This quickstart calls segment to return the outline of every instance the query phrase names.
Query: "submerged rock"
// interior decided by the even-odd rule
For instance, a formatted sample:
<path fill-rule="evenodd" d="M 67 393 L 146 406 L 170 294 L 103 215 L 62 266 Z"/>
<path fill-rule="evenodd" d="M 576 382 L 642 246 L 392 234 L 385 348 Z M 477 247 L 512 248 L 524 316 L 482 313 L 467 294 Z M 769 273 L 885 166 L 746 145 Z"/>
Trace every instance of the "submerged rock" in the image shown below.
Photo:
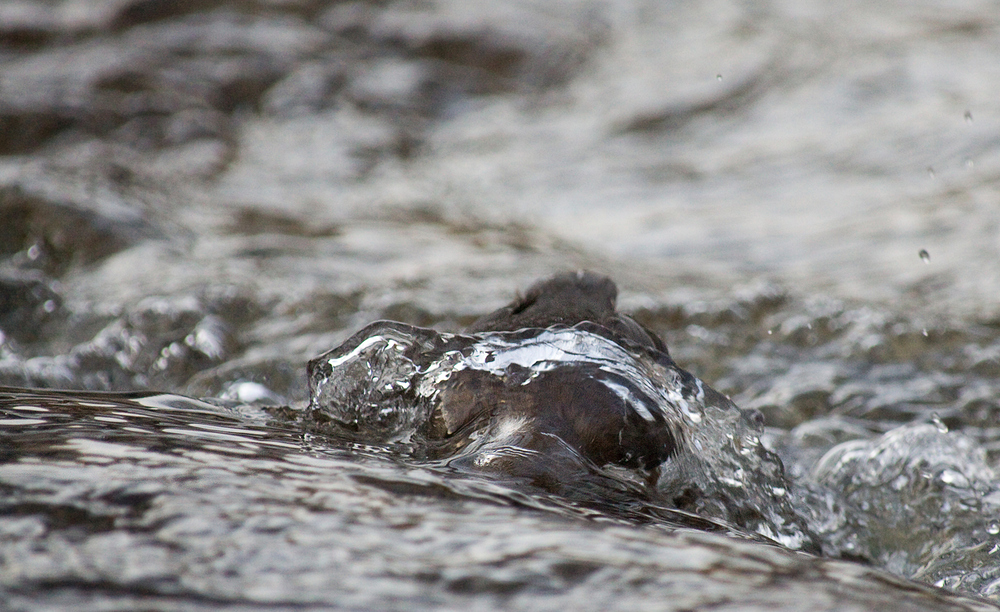
<path fill-rule="evenodd" d="M 560 275 L 534 285 L 525 296 L 475 322 L 465 334 L 448 334 L 394 322 L 374 322 L 335 349 L 309 363 L 311 415 L 359 438 L 382 443 L 408 443 L 416 453 L 459 467 L 527 480 L 530 484 L 573 497 L 593 496 L 593 486 L 631 490 L 637 497 L 774 538 L 794 548 L 812 547 L 811 537 L 784 498 L 787 487 L 780 461 L 760 445 L 761 417 L 756 411 L 747 412 L 674 363 L 660 337 L 614 309 L 617 290 L 611 279 L 583 272 Z"/>

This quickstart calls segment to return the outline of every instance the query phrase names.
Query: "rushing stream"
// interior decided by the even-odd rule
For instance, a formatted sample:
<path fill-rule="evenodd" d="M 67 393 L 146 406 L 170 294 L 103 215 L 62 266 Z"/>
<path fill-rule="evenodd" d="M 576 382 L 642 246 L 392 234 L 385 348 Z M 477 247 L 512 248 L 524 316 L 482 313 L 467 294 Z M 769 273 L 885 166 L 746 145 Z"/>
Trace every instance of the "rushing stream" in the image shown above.
<path fill-rule="evenodd" d="M 1000 17 L 992 2 L 513 0 L 509 2 L 257 0 L 15 0 L 0 3 L 0 605 L 10 610 L 608 610 L 995 610 L 1000 592 Z M 510 329 L 476 323 L 542 278 L 584 268 L 615 279 L 623 328 L 600 321 Z M 571 429 L 577 413 L 538 411 L 576 393 L 598 398 L 586 418 L 620 418 L 621 428 Z"/>

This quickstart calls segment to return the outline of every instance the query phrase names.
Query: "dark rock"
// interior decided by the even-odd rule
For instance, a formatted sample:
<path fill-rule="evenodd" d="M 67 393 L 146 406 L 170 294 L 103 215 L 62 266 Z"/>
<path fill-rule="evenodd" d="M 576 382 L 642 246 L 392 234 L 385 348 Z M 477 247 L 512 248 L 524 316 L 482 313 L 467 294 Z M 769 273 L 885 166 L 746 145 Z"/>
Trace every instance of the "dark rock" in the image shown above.
<path fill-rule="evenodd" d="M 524 328 L 542 328 L 558 325 L 570 326 L 585 321 L 593 322 L 609 329 L 624 340 L 667 354 L 667 347 L 657 335 L 643 327 L 633 319 L 616 311 L 617 288 L 610 278 L 583 271 L 562 274 L 535 284 L 521 297 L 504 307 L 479 319 L 468 328 L 468 332 L 501 331 L 514 331 Z"/>

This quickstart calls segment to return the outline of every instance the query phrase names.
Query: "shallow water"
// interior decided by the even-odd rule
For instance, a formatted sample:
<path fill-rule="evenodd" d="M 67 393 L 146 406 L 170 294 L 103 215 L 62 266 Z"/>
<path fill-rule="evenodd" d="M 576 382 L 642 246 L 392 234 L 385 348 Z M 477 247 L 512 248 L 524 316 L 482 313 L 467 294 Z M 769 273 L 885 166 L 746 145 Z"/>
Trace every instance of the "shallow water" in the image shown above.
<path fill-rule="evenodd" d="M 949 609 L 963 604 L 902 579 L 996 599 L 1000 388 L 1000 242 L 996 10 L 990 3 L 762 3 L 605 1 L 509 2 L 493 9 L 456 1 L 189 3 L 69 0 L 58 5 L 28 0 L 0 5 L 0 382 L 15 387 L 170 394 L 157 398 L 5 393 L 1 594 L 12 609 L 130 609 L 489 608 L 708 607 Z M 655 504 L 627 506 L 604 488 L 590 500 L 526 488 L 494 476 L 457 472 L 391 447 L 304 429 L 300 410 L 309 400 L 305 364 L 379 318 L 455 333 L 541 277 L 579 267 L 608 273 L 620 284 L 619 307 L 664 337 L 676 362 L 767 422 L 760 441 L 783 461 L 796 511 L 818 536 L 824 560 L 766 545 L 734 525 L 691 520 Z"/>

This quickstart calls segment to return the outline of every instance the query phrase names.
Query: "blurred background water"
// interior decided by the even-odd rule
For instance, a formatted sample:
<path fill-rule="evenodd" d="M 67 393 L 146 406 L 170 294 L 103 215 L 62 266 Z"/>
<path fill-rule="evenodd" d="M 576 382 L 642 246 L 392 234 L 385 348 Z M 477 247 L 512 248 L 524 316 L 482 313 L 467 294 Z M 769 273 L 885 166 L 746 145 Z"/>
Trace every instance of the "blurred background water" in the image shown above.
<path fill-rule="evenodd" d="M 5 397 L 1 584 L 7 606 L 29 609 L 256 609 L 460 607 L 591 608 L 627 601 L 641 608 L 768 607 L 968 606 L 857 565 L 822 561 L 716 535 L 645 527 L 499 486 L 410 465 L 388 452 L 313 439 L 252 405 L 301 405 L 307 398 L 304 364 L 377 318 L 455 331 L 551 272 L 588 267 L 618 281 L 621 308 L 664 336 L 676 361 L 745 407 L 761 409 L 769 427 L 765 439 L 799 482 L 832 489 L 848 510 L 830 516 L 829 534 L 842 554 L 904 577 L 993 598 L 999 589 L 996 458 L 1000 447 L 1000 95 L 1000 16 L 992 2 L 669 2 L 574 0 L 535 2 L 249 0 L 245 2 L 129 0 L 9 0 L 0 10 L 0 385 L 102 391 L 157 391 L 221 400 L 193 409 L 75 396 Z"/>

